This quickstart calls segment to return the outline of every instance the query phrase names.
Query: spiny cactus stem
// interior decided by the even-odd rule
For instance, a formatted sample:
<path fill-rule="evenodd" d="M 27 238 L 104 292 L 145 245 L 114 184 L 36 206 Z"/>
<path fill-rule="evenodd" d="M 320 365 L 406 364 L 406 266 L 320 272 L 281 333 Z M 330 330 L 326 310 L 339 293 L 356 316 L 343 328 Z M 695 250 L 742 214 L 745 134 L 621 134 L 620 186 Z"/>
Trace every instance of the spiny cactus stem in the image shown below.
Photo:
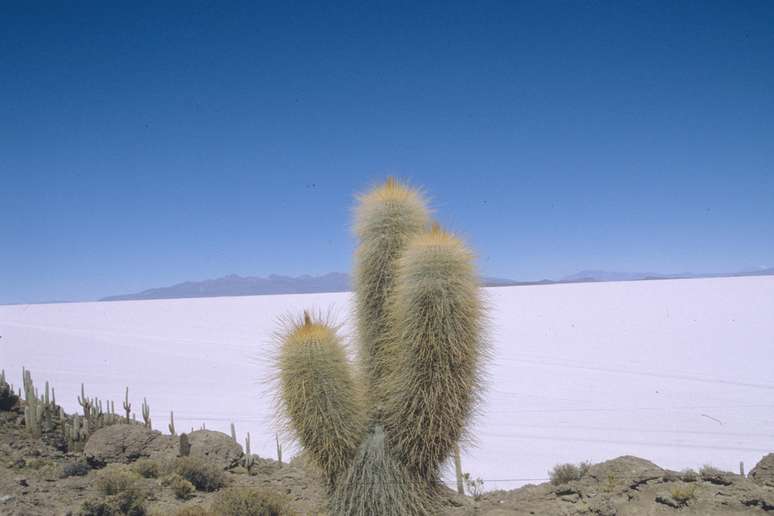
<path fill-rule="evenodd" d="M 244 466 L 249 472 L 254 464 L 254 457 L 251 452 L 250 439 L 250 433 L 248 432 L 246 436 L 245 445 Z"/>
<path fill-rule="evenodd" d="M 142 414 L 144 423 L 146 427 L 150 429 L 151 427 L 151 421 L 149 407 L 146 398 L 143 398 L 142 409 Z"/>
<path fill-rule="evenodd" d="M 85 392 L 85 388 L 83 383 L 81 383 L 81 395 L 77 399 L 79 404 L 83 409 L 84 415 L 86 418 L 90 417 L 91 409 L 91 401 L 86 397 Z"/>
<path fill-rule="evenodd" d="M 175 429 L 174 416 L 174 412 L 170 410 L 170 422 L 168 426 L 170 433 L 172 436 L 176 435 Z"/>
<path fill-rule="evenodd" d="M 277 453 L 278 461 L 279 466 L 281 467 L 283 463 L 282 460 L 282 447 L 280 443 L 278 433 L 275 433 L 275 437 Z"/>
<path fill-rule="evenodd" d="M 126 415 L 126 422 L 128 423 L 130 422 L 131 408 L 131 404 L 129 401 L 129 389 L 127 385 L 125 392 L 125 399 L 123 403 L 123 407 L 125 411 Z"/>
<path fill-rule="evenodd" d="M 188 437 L 187 433 L 182 433 L 179 438 L 179 456 L 184 457 L 190 455 L 191 446 Z"/>
<path fill-rule="evenodd" d="M 231 436 L 234 441 L 237 442 L 236 432 L 235 430 L 235 426 L 233 422 L 231 422 L 230 425 Z"/>

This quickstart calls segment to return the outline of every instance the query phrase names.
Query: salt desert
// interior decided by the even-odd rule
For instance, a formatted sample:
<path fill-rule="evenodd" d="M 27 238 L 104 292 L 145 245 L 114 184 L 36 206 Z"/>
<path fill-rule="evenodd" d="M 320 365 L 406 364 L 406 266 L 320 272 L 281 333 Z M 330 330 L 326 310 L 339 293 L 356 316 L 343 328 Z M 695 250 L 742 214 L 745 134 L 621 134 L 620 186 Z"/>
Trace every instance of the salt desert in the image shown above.
<path fill-rule="evenodd" d="M 489 335 L 492 349 L 486 400 L 470 430 L 476 442 L 463 451 L 463 469 L 485 480 L 485 489 L 508 488 L 547 480 L 547 471 L 558 462 L 600 461 L 622 455 L 637 455 L 670 469 L 696 468 L 706 463 L 737 472 L 741 460 L 750 468 L 773 446 L 774 428 L 774 276 L 572 284 L 489 288 L 485 294 L 490 308 Z M 178 432 L 202 427 L 228 432 L 229 423 L 234 421 L 240 441 L 250 431 L 253 451 L 262 456 L 275 457 L 272 390 L 266 380 L 271 376 L 272 336 L 278 317 L 307 308 L 331 310 L 350 335 L 350 293 L 0 306 L 0 364 L 13 384 L 20 385 L 22 365 L 30 369 L 37 384 L 47 380 L 56 388 L 57 400 L 69 412 L 80 411 L 76 399 L 83 381 L 88 395 L 120 402 L 128 385 L 134 411 L 139 415 L 143 396 L 149 401 L 154 428 L 166 432 L 170 409 L 174 410 Z"/>

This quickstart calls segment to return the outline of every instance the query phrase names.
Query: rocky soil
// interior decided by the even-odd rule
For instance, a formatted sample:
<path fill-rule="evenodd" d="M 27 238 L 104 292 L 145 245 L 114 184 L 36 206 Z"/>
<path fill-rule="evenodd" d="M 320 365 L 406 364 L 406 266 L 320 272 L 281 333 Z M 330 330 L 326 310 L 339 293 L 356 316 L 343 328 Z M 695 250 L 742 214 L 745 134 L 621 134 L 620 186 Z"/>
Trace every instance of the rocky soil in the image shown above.
<path fill-rule="evenodd" d="M 601 516 L 774 514 L 774 454 L 769 454 L 745 477 L 729 473 L 710 471 L 694 475 L 667 471 L 643 459 L 627 456 L 591 466 L 582 478 L 559 485 L 547 484 L 525 486 L 517 490 L 486 492 L 478 501 L 448 492 L 445 513 L 452 515 L 597 515 Z M 22 414 L 17 406 L 8 411 L 0 411 L 0 515 L 78 515 L 84 501 L 98 496 L 94 482 L 99 469 L 111 463 L 131 463 L 145 456 L 165 461 L 177 455 L 177 439 L 134 425 L 119 424 L 100 429 L 91 436 L 82 452 L 69 453 L 54 439 L 33 439 L 25 429 Z M 218 432 L 202 430 L 190 433 L 191 455 L 203 457 L 227 471 L 229 485 L 270 487 L 286 494 L 298 514 L 325 514 L 325 500 L 319 477 L 300 461 L 282 465 L 272 460 L 256 458 L 256 463 L 249 473 L 241 466 L 242 450 L 230 437 Z M 142 479 L 152 494 L 146 505 L 151 515 L 174 515 L 181 507 L 196 505 L 208 506 L 213 493 L 197 492 L 190 500 L 180 501 L 157 479 Z M 82 465 L 84 476 L 65 476 L 64 472 L 75 464 Z"/>

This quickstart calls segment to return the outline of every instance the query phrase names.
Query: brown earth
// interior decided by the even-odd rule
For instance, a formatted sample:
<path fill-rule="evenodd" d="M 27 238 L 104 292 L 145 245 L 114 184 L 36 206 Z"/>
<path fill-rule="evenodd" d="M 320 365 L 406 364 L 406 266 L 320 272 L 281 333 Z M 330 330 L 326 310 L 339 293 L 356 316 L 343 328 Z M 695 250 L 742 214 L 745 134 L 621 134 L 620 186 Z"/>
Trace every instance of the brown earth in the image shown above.
<path fill-rule="evenodd" d="M 665 470 L 643 459 L 627 456 L 591 466 L 583 478 L 560 485 L 546 484 L 526 486 L 516 490 L 486 492 L 477 500 L 447 492 L 444 513 L 452 515 L 595 515 L 599 516 L 700 515 L 774 514 L 774 483 L 771 479 L 774 468 L 774 455 L 768 455 L 749 477 L 714 471 L 693 477 Z M 23 416 L 16 407 L 9 411 L 0 411 L 0 514 L 19 516 L 78 514 L 83 502 L 98 496 L 94 483 L 98 467 L 115 462 L 130 462 L 142 457 L 165 459 L 174 456 L 175 439 L 139 426 L 117 425 L 99 430 L 92 435 L 83 452 L 67 453 L 55 439 L 33 439 L 24 428 Z M 274 460 L 256 458 L 256 463 L 249 473 L 237 464 L 242 451 L 224 434 L 206 430 L 192 433 L 192 452 L 226 468 L 229 484 L 237 486 L 269 487 L 286 494 L 298 514 L 325 514 L 325 496 L 319 477 L 299 460 L 281 465 Z M 180 501 L 157 479 L 142 479 L 151 495 L 146 505 L 150 515 L 174 515 L 180 507 L 195 505 L 208 506 L 214 494 L 198 492 L 190 500 Z M 64 467 L 77 462 L 89 465 L 84 476 L 63 477 Z"/>

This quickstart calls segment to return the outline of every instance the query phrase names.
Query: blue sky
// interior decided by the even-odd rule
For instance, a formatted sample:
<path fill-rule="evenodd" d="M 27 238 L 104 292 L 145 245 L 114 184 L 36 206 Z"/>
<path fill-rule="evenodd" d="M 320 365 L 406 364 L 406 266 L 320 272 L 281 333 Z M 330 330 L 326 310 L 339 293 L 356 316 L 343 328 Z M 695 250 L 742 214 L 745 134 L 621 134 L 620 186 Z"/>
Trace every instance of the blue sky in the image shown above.
<path fill-rule="evenodd" d="M 527 280 L 558 277 L 589 268 L 631 271 L 732 271 L 774 262 L 774 2 L 654 2 L 381 2 L 377 3 L 135 2 L 3 2 L 0 14 L 0 303 L 87 299 L 231 273 L 250 275 L 319 273 L 349 270 L 354 243 L 350 229 L 353 195 L 391 174 L 425 188 L 441 222 L 466 237 L 476 249 L 483 274 Z"/>

